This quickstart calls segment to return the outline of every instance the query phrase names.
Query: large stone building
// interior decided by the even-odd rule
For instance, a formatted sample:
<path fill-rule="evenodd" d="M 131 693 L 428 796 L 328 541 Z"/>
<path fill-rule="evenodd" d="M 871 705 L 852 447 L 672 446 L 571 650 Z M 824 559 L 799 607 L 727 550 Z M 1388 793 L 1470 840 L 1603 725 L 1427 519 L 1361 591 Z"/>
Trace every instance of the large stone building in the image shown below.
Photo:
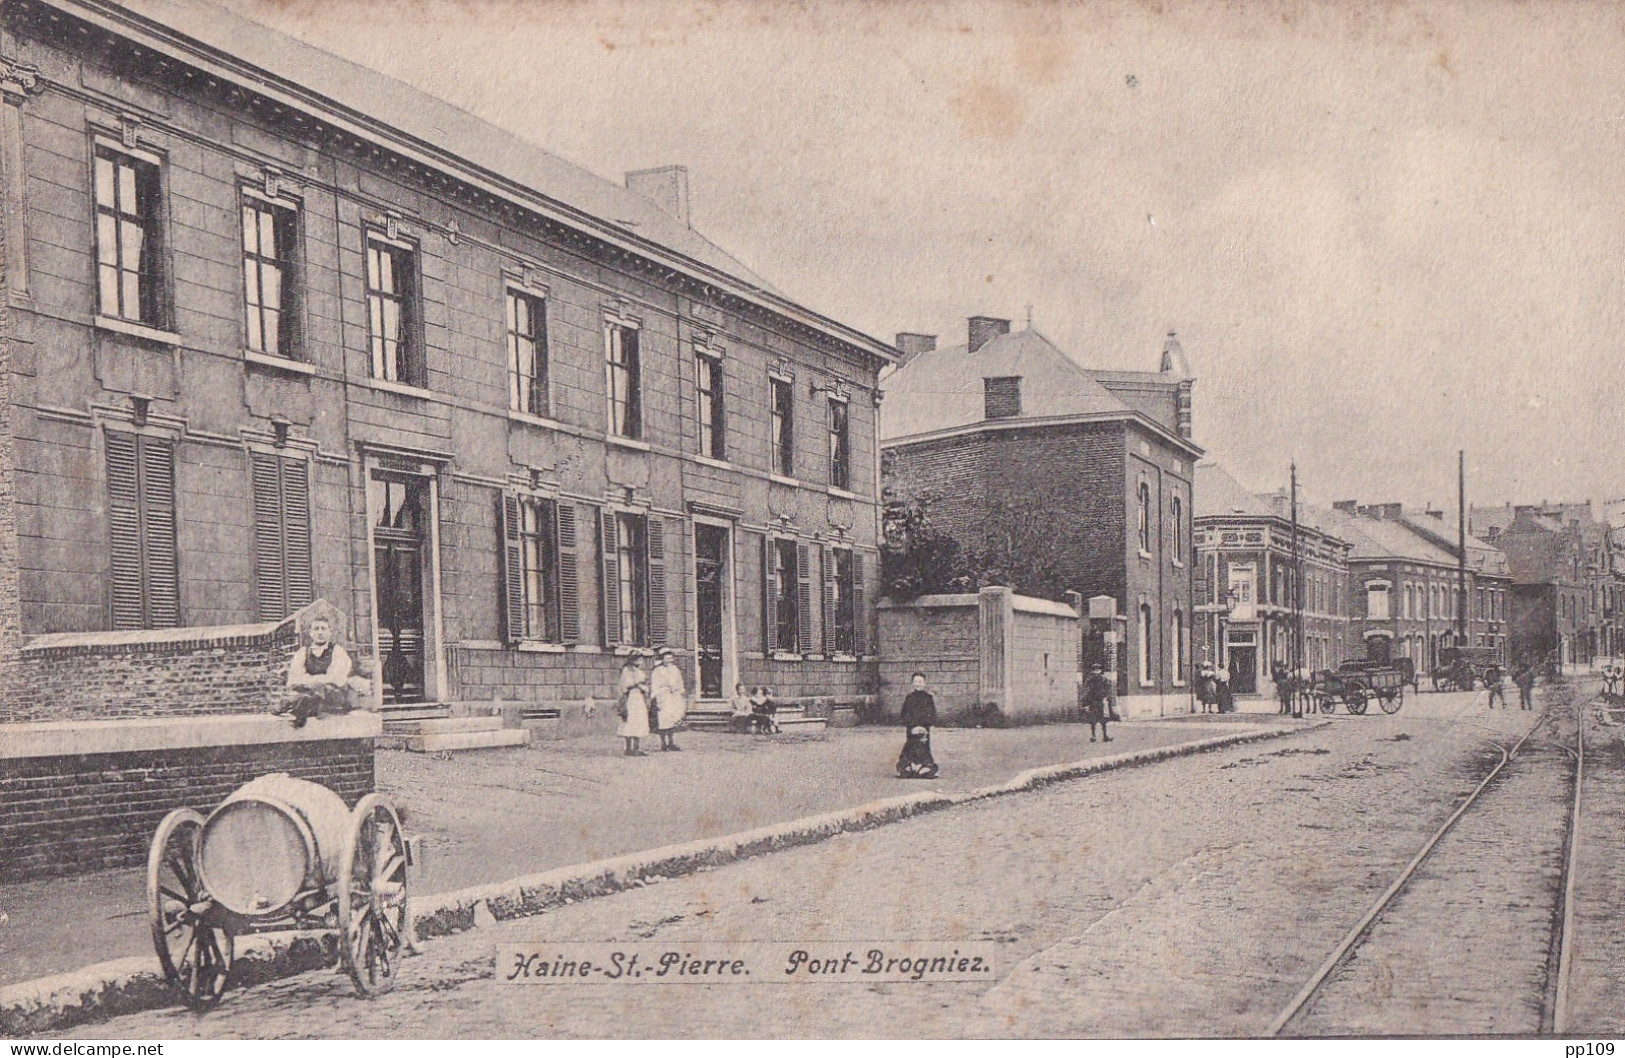
<path fill-rule="evenodd" d="M 1158 372 L 1094 371 L 1080 365 L 1033 328 L 1012 332 L 1007 319 L 971 317 L 965 342 L 939 349 L 931 336 L 899 335 L 903 364 L 883 381 L 882 443 L 888 488 L 900 496 L 932 493 L 943 497 L 936 520 L 965 549 L 985 556 L 1018 592 L 1060 601 L 1071 590 L 1085 597 L 1112 596 L 1125 633 L 1118 671 L 1122 706 L 1133 716 L 1188 710 L 1191 656 L 1191 520 L 1194 465 L 1203 452 L 1191 439 L 1191 379 L 1177 340 L 1170 334 Z"/>
<path fill-rule="evenodd" d="M 893 349 L 789 299 L 689 226 L 686 171 L 667 167 L 609 183 L 434 98 L 195 0 L 7 0 L 0 32 L 0 150 L 5 186 L 4 429 L 0 433 L 0 662 L 91 673 L 89 655 L 117 653 L 124 673 L 45 701 L 32 680 L 9 679 L 0 722 L 58 719 L 129 682 L 229 651 L 319 597 L 332 603 L 358 653 L 376 660 L 381 705 L 503 699 L 556 708 L 613 696 L 618 655 L 638 646 L 675 646 L 703 697 L 722 697 L 736 681 L 773 686 L 781 697 L 859 698 L 875 691 L 870 583 L 877 568 L 877 382 Z M 155 694 L 151 710 L 234 712 L 232 695 L 197 695 L 177 705 Z"/>
<path fill-rule="evenodd" d="M 1299 503 L 1295 542 L 1290 494 L 1254 495 L 1215 462 L 1197 466 L 1195 488 L 1197 658 L 1227 665 L 1236 694 L 1275 693 L 1271 674 L 1278 665 L 1291 669 L 1298 662 L 1313 671 L 1328 668 L 1351 656 L 1348 630 L 1349 544 L 1325 530 L 1312 510 Z M 1301 652 L 1295 660 L 1293 637 L 1301 614 Z M 1294 603 L 1300 568 L 1302 599 Z"/>

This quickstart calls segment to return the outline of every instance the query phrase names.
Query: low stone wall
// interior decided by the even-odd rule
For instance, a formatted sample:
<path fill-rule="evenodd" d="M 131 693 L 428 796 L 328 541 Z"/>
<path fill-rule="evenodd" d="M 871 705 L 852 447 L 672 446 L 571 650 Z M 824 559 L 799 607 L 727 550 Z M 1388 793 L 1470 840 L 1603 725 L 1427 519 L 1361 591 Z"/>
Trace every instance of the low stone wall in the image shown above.
<path fill-rule="evenodd" d="M 972 594 L 924 596 L 906 603 L 883 601 L 877 609 L 881 652 L 879 704 L 883 715 L 895 719 L 909 690 L 911 674 L 922 672 L 935 699 L 940 723 L 1027 723 L 1070 718 L 1076 715 L 1082 641 L 1079 614 L 1075 606 L 1015 595 L 1009 588 L 994 587 Z"/>
<path fill-rule="evenodd" d="M 279 717 L 252 716 L 205 719 L 116 721 L 93 724 L 49 723 L 12 725 L 0 729 L 0 878 L 0 884 L 145 864 L 154 830 L 165 814 L 183 805 L 206 813 L 242 784 L 267 773 L 284 772 L 329 786 L 352 805 L 375 786 L 373 739 L 382 728 L 376 712 L 316 719 L 298 730 Z"/>

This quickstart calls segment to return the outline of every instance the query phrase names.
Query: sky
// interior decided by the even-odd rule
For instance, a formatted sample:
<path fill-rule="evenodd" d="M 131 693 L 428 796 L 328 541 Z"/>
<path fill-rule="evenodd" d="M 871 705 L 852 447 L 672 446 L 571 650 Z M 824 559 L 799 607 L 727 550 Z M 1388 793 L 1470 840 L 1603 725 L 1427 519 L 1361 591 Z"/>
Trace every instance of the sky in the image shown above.
<path fill-rule="evenodd" d="M 1625 5 L 1590 2 L 1129 2 L 788 2 L 784 0 L 221 0 L 236 11 L 440 96 L 605 177 L 668 163 L 689 167 L 693 225 L 799 302 L 884 340 L 908 330 L 962 342 L 966 317 L 983 313 L 1033 325 L 1086 366 L 1155 370 L 1165 333 L 1176 329 L 1194 370 L 1196 440 L 1246 485 L 1263 492 L 1284 484 L 1293 459 L 1310 499 L 1454 505 L 1457 449 L 1466 451 L 1469 503 L 1625 497 L 1625 356 L 1621 356 L 1625 249 Z"/>

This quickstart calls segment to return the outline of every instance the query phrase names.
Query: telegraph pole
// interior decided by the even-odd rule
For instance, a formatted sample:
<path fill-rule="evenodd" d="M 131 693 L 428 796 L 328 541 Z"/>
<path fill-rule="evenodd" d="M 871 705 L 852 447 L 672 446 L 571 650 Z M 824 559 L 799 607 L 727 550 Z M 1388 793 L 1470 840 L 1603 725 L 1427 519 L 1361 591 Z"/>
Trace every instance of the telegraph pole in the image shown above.
<path fill-rule="evenodd" d="M 1293 574 L 1291 653 L 1293 675 L 1295 678 L 1303 666 L 1303 573 L 1299 534 L 1298 501 L 1298 485 L 1295 461 L 1292 461 L 1290 473 L 1290 501 L 1292 564 Z"/>

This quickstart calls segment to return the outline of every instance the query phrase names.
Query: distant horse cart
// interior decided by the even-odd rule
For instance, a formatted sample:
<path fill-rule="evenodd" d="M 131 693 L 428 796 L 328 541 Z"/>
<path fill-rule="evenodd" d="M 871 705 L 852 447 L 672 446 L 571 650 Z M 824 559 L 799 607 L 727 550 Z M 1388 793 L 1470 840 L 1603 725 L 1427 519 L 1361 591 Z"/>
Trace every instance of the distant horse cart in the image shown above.
<path fill-rule="evenodd" d="M 322 785 L 274 773 L 240 787 L 206 817 L 191 808 L 174 809 L 160 822 L 149 855 L 147 879 L 153 941 L 165 976 L 194 1011 L 207 1010 L 219 1001 L 231 981 L 236 936 L 298 930 L 337 932 L 341 962 L 360 994 L 370 996 L 390 990 L 406 936 L 408 845 L 395 809 L 377 793 L 364 796 L 352 812 L 338 795 Z"/>
<path fill-rule="evenodd" d="M 1499 647 L 1442 647 L 1439 652 L 1439 662 L 1432 675 L 1434 691 L 1472 691 L 1483 679 L 1484 674 L 1490 667 L 1501 665 Z"/>
<path fill-rule="evenodd" d="M 1323 670 L 1312 674 L 1309 691 L 1312 700 L 1321 713 L 1330 715 L 1340 703 L 1350 715 L 1364 715 L 1372 701 L 1376 701 L 1384 713 L 1394 714 L 1402 707 L 1406 683 L 1414 684 L 1414 670 L 1398 664 L 1384 664 L 1368 661 L 1343 662 L 1337 670 Z"/>

